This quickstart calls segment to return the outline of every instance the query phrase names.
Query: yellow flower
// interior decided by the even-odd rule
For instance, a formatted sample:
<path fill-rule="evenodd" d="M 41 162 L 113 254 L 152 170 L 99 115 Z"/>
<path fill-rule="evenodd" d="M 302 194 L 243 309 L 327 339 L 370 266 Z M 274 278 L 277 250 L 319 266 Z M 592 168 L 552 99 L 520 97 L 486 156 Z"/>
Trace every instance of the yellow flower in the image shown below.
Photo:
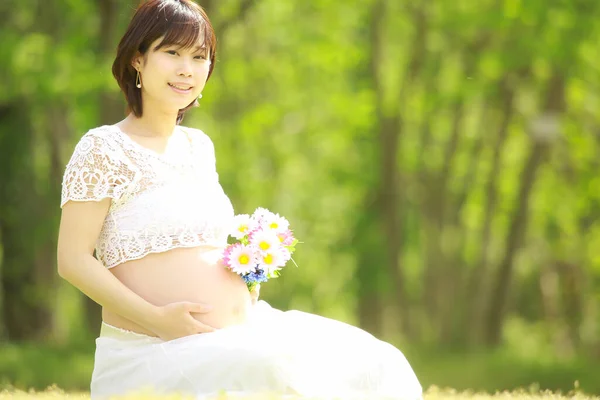
<path fill-rule="evenodd" d="M 239 263 L 245 265 L 249 263 L 250 259 L 251 258 L 244 254 L 242 254 L 239 258 Z"/>

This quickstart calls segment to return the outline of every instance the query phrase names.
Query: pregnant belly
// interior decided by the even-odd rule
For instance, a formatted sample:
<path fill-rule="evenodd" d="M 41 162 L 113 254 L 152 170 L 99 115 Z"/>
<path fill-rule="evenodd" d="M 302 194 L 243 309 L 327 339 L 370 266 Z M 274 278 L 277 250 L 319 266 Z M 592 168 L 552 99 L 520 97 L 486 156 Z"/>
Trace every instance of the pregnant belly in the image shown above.
<path fill-rule="evenodd" d="M 227 270 L 220 261 L 222 249 L 200 247 L 175 249 L 163 253 L 151 254 L 141 259 L 127 262 L 110 269 L 114 275 L 130 289 L 152 304 L 160 306 L 175 302 L 186 301 L 205 303 L 214 307 L 210 312 L 203 314 L 192 314 L 197 320 L 217 328 L 221 328 L 242 323 L 246 320 L 251 303 L 251 298 L 245 283 L 239 276 Z M 135 323 L 105 309 L 103 313 L 103 320 L 107 323 L 125 329 L 150 335 L 154 334 Z"/>

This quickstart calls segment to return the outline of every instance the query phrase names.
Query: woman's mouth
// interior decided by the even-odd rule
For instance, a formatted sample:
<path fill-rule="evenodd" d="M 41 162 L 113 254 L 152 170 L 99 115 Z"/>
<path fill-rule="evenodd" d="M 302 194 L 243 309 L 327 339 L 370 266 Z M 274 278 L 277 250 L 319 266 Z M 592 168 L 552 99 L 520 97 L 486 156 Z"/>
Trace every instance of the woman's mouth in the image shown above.
<path fill-rule="evenodd" d="M 176 92 L 182 94 L 189 94 L 193 88 L 193 86 L 182 84 L 172 83 L 168 83 L 169 86 Z"/>

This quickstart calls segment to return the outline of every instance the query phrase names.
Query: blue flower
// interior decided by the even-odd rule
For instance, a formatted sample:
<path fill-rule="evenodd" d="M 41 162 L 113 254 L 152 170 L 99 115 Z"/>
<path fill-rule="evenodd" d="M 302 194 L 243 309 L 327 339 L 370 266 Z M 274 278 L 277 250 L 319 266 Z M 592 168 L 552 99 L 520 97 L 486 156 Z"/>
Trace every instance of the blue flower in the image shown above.
<path fill-rule="evenodd" d="M 265 272 L 261 269 L 257 269 L 256 271 L 248 273 L 247 275 L 243 275 L 242 277 L 247 284 L 256 283 L 260 283 L 265 282 L 269 279 L 268 278 Z"/>

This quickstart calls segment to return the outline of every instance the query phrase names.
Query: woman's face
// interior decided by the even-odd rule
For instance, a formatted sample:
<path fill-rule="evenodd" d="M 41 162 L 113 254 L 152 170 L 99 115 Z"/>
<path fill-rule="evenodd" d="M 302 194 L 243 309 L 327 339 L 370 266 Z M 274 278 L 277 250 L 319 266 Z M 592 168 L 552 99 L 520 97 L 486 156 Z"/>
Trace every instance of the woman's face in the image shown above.
<path fill-rule="evenodd" d="M 145 58 L 141 56 L 135 59 L 133 65 L 140 73 L 143 109 L 145 113 L 148 108 L 173 113 L 188 106 L 201 94 L 208 76 L 210 64 L 210 55 L 206 48 L 201 47 L 201 43 L 191 48 L 182 48 L 177 45 L 164 46 L 156 51 L 155 47 L 162 41 L 161 37 L 151 44 Z"/>

